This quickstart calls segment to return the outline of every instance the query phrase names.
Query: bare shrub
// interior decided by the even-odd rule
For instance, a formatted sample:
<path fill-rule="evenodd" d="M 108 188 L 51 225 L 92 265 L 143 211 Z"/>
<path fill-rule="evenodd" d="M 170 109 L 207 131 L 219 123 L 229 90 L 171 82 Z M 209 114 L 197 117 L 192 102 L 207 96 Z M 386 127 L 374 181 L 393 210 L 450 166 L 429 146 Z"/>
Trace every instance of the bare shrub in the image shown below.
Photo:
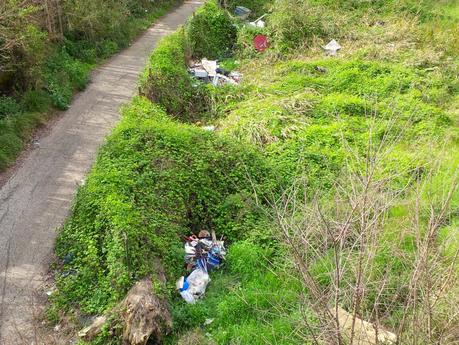
<path fill-rule="evenodd" d="M 384 162 L 399 142 L 402 132 L 390 130 L 391 124 L 380 140 L 374 140 L 373 125 L 369 130 L 369 138 L 364 154 L 343 140 L 343 146 L 347 148 L 348 156 L 341 175 L 331 191 L 319 191 L 312 195 L 306 194 L 305 181 L 301 178 L 272 205 L 275 219 L 301 280 L 307 291 L 304 302 L 317 316 L 318 324 L 305 323 L 316 343 L 345 344 L 381 344 L 386 342 L 401 344 L 459 344 L 459 337 L 456 327 L 459 321 L 459 293 L 455 284 L 458 280 L 458 249 L 445 253 L 445 238 L 440 239 L 439 234 L 454 217 L 451 200 L 458 186 L 458 170 L 445 172 L 444 165 L 433 163 L 428 169 L 419 166 L 406 171 L 387 172 Z M 343 324 L 343 313 L 351 316 L 351 321 Z M 399 185 L 401 175 L 404 183 Z"/>

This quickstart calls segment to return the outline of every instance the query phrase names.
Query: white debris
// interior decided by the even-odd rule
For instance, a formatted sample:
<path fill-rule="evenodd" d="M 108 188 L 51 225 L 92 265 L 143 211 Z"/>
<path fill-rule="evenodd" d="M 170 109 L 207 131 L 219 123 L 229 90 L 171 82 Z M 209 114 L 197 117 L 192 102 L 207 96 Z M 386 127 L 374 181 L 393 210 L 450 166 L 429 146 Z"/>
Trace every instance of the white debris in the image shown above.
<path fill-rule="evenodd" d="M 215 131 L 216 127 L 212 125 L 207 125 L 209 126 L 204 126 L 201 128 L 207 131 Z M 187 249 L 186 249 L 187 247 L 185 246 L 186 253 L 188 253 Z"/>
<path fill-rule="evenodd" d="M 210 325 L 214 320 L 215 319 L 206 319 L 204 323 L 204 326 Z"/>
<path fill-rule="evenodd" d="M 203 69 L 207 72 L 210 77 L 215 77 L 217 74 L 217 61 L 213 60 L 202 59 L 201 61 Z"/>
<path fill-rule="evenodd" d="M 206 290 L 206 288 L 210 280 L 208 273 L 199 268 L 195 269 L 187 278 L 182 277 L 178 280 L 176 284 L 180 291 L 181 296 L 184 298 L 187 303 L 194 304 L 196 300 L 203 296 Z"/>
<path fill-rule="evenodd" d="M 249 23 L 249 25 L 254 26 L 252 27 L 265 28 L 265 23 L 264 21 L 260 19 L 261 20 L 254 21 Z"/>
<path fill-rule="evenodd" d="M 230 72 L 220 68 L 216 60 L 209 60 L 204 58 L 199 62 L 193 62 L 189 69 L 189 73 L 193 75 L 196 78 L 203 82 L 211 83 L 215 86 L 220 86 L 226 84 L 231 84 L 235 85 L 240 83 L 242 79 L 242 74 L 236 71 Z M 193 85 L 198 86 L 199 84 Z"/>
<path fill-rule="evenodd" d="M 197 68 L 195 69 L 194 70 L 194 75 L 198 78 L 206 78 L 210 75 L 208 73 L 205 69 Z"/>
<path fill-rule="evenodd" d="M 338 51 L 342 48 L 339 43 L 335 40 L 333 38 L 333 40 L 329 42 L 326 46 L 322 47 L 324 48 L 326 53 L 331 56 L 336 56 Z"/>

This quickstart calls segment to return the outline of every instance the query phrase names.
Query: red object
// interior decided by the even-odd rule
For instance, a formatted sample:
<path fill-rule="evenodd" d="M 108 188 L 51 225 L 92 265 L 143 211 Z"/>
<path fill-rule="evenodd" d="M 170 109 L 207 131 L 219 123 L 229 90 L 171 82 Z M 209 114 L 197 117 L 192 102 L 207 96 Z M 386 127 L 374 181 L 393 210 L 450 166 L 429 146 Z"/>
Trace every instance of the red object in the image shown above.
<path fill-rule="evenodd" d="M 255 48 L 258 52 L 262 52 L 268 48 L 269 46 L 269 44 L 267 36 L 259 34 L 260 35 L 255 36 L 253 40 L 253 43 Z"/>

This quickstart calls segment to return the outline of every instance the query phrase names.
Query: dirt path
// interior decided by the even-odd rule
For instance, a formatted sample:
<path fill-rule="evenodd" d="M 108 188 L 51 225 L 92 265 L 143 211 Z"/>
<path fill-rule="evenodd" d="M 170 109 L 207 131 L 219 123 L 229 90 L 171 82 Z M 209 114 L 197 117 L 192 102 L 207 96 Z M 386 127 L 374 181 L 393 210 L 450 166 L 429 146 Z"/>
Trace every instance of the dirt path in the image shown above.
<path fill-rule="evenodd" d="M 36 310 L 42 306 L 46 296 L 42 288 L 52 253 L 57 230 L 62 224 L 67 216 L 78 185 L 90 168 L 95 158 L 97 150 L 119 118 L 119 107 L 133 96 L 137 88 L 137 79 L 145 64 L 148 56 L 158 40 L 184 22 L 202 2 L 201 0 L 185 1 L 182 6 L 162 18 L 130 47 L 114 57 L 95 71 L 91 83 L 86 90 L 78 95 L 73 102 L 71 108 L 62 115 L 51 130 L 29 154 L 0 190 L 0 345 L 29 344 L 35 343 L 32 319 Z"/>

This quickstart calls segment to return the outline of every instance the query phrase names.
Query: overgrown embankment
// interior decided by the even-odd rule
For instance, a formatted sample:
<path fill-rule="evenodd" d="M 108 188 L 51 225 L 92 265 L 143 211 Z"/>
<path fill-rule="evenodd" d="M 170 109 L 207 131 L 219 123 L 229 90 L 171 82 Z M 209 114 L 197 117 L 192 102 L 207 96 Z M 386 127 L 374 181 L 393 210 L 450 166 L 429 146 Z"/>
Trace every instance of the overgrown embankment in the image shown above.
<path fill-rule="evenodd" d="M 89 81 L 90 71 L 99 63 L 128 45 L 138 34 L 169 9 L 181 2 L 163 0 L 154 2 L 132 1 L 87 1 L 83 0 L 51 2 L 47 1 L 23 1 L 5 0 L 0 5 L 0 172 L 12 163 L 30 139 L 35 128 L 50 118 L 55 111 L 67 109 L 75 92 L 83 90 Z"/>
<path fill-rule="evenodd" d="M 258 1 L 242 3 L 258 11 L 272 8 L 264 29 L 249 27 L 231 17 L 212 1 L 202 8 L 186 27 L 163 40 L 151 57 L 140 84 L 144 97 L 137 97 L 123 112 L 123 119 L 101 151 L 97 163 L 76 200 L 73 215 L 61 232 L 56 250 L 63 263 L 50 316 L 59 319 L 58 309 L 74 315 L 107 312 L 121 299 L 132 284 L 153 272 L 155 258 L 160 258 L 168 274 L 168 295 L 174 322 L 173 331 L 164 342 L 172 344 L 280 344 L 359 343 L 359 330 L 348 331 L 336 322 L 340 308 L 349 312 L 353 320 L 368 319 L 381 334 L 390 329 L 402 343 L 457 342 L 455 309 L 459 296 L 453 283 L 457 276 L 457 213 L 459 202 L 456 179 L 458 143 L 457 120 L 458 65 L 448 58 L 458 55 L 455 32 L 458 19 L 448 5 L 437 9 L 433 2 L 383 1 L 362 4 L 358 1 L 314 1 L 278 0 L 263 7 Z M 230 247 L 224 269 L 214 274 L 205 298 L 195 305 L 187 305 L 174 290 L 175 279 L 183 273 L 181 236 L 204 228 L 225 236 Z M 187 73 L 188 60 L 208 56 L 220 57 L 223 66 L 237 66 L 244 74 L 243 85 L 218 87 L 200 83 Z M 259 32 L 269 35 L 272 47 L 263 54 L 256 53 L 250 40 Z M 320 45 L 337 37 L 344 48 L 337 57 L 324 57 Z M 108 328 L 94 343 L 118 343 L 119 328 Z M 202 123 L 216 125 L 217 131 L 203 130 Z M 442 33 L 443 43 L 432 38 L 433 31 Z M 296 8 L 298 15 L 292 18 L 290 8 Z M 206 319 L 214 320 L 202 329 Z"/>

